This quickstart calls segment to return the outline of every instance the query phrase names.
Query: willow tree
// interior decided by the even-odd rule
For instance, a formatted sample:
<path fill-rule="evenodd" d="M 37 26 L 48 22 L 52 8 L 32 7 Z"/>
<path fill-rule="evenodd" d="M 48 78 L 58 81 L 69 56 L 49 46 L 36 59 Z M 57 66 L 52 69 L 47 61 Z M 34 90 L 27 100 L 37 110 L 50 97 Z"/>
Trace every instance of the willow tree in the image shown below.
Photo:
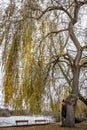
<path fill-rule="evenodd" d="M 59 76 L 60 70 L 64 80 L 64 84 L 66 80 L 70 89 L 70 96 L 66 99 L 67 105 L 67 111 L 66 126 L 74 127 L 75 121 L 75 109 L 77 101 L 79 88 L 79 79 L 81 67 L 85 67 L 87 62 L 82 62 L 83 54 L 87 47 L 85 41 L 80 42 L 78 34 L 82 29 L 78 30 L 78 21 L 80 21 L 80 13 L 83 13 L 83 7 L 86 7 L 87 1 L 68 0 L 64 1 L 54 0 L 50 0 L 49 2 L 45 0 L 31 1 L 25 0 L 17 2 L 10 0 L 9 5 L 6 10 L 3 17 L 1 27 L 2 31 L 0 41 L 4 46 L 3 56 L 4 70 L 5 73 L 4 78 L 4 86 L 5 104 L 9 105 L 11 104 L 13 108 L 18 109 L 18 110 L 23 107 L 30 109 L 31 112 L 36 110 L 39 112 L 41 111 L 41 97 L 44 92 L 48 92 L 51 99 L 51 103 L 53 103 L 51 94 L 53 94 L 51 89 L 49 89 L 52 85 L 57 84 L 55 86 L 59 85 L 62 80 L 58 81 L 61 76 Z M 39 106 L 38 111 L 37 106 Z M 49 85 L 48 90 L 47 88 Z"/>
<path fill-rule="evenodd" d="M 57 28 L 46 34 L 42 41 L 47 38 L 51 35 L 52 36 L 53 34 L 58 35 L 59 35 L 60 32 L 62 36 L 62 41 L 64 48 L 63 46 L 62 54 L 59 56 L 58 54 L 54 63 L 54 67 L 57 63 L 58 64 L 64 76 L 68 83 L 70 83 L 69 77 L 67 75 L 64 70 L 64 66 L 65 67 L 68 65 L 70 69 L 67 71 L 69 74 L 72 80 L 70 81 L 72 81 L 70 85 L 71 85 L 71 90 L 70 95 L 66 98 L 67 106 L 67 107 L 66 126 L 73 127 L 74 127 L 75 123 L 75 108 L 77 103 L 79 88 L 79 80 L 81 67 L 84 67 L 84 63 L 86 66 L 87 62 L 85 60 L 83 65 L 82 63 L 81 65 L 81 61 L 83 57 L 83 52 L 84 54 L 85 49 L 87 49 L 87 45 L 86 45 L 85 41 L 81 41 L 78 35 L 78 26 L 81 26 L 79 25 L 78 24 L 81 16 L 80 15 L 80 10 L 82 14 L 83 12 L 84 14 L 83 9 L 87 5 L 87 1 L 86 0 L 82 1 L 75 0 L 69 1 L 71 0 L 61 1 L 50 1 L 48 2 L 44 0 L 42 4 L 43 5 L 44 5 L 44 9 L 42 6 L 42 10 L 40 10 L 40 14 L 38 18 L 37 16 L 37 20 L 41 20 L 40 19 L 44 20 L 49 19 L 55 22 L 56 20 L 57 22 Z M 69 40 L 67 42 L 65 46 L 64 39 L 68 36 L 69 36 Z M 79 33 L 81 30 L 80 28 Z M 65 65 L 61 64 L 64 63 Z M 45 4 L 43 3 L 46 2 Z M 53 19 L 52 17 L 53 15 Z"/>
<path fill-rule="evenodd" d="M 16 2 L 12 0 L 10 0 L 6 8 L 4 13 L 2 15 L 2 22 L 0 28 L 1 28 L 0 35 L 1 33 L 0 44 L 1 42 L 4 48 L 3 51 L 2 61 L 4 66 L 3 68 L 4 74 L 3 90 L 4 98 L 4 102 L 6 106 L 11 107 L 17 111 L 20 110 L 25 109 L 25 108 L 30 110 L 30 112 L 35 113 L 41 112 L 41 95 L 43 88 L 43 80 L 42 69 L 44 62 L 44 58 L 43 56 L 39 54 L 38 50 L 38 44 L 37 47 L 33 42 L 32 44 L 34 24 L 32 18 L 31 20 L 32 14 L 32 12 L 31 7 L 35 7 L 36 5 L 34 1 L 22 1 Z M 34 46 L 34 44 L 35 45 L 35 49 Z M 38 54 L 40 55 L 36 56 Z M 40 56 L 40 60 L 39 58 Z"/>
<path fill-rule="evenodd" d="M 17 111 L 19 110 L 26 109 L 31 113 L 39 113 L 41 112 L 42 104 L 44 104 L 44 101 L 42 102 L 44 96 L 50 88 L 50 87 L 45 92 L 46 85 L 45 80 L 48 74 L 49 73 L 44 73 L 49 71 L 50 66 L 45 66 L 52 60 L 50 60 L 52 56 L 52 50 L 51 45 L 47 44 L 49 40 L 42 45 L 39 44 L 39 40 L 35 36 L 39 37 L 38 36 L 41 32 L 41 34 L 40 38 L 45 36 L 44 32 L 47 30 L 47 26 L 50 25 L 49 22 L 34 22 L 32 18 L 38 14 L 40 9 L 39 8 L 39 4 L 37 7 L 35 1 L 24 1 L 20 2 L 20 1 L 16 3 L 16 2 L 12 0 L 8 2 L 10 3 L 9 4 L 5 10 L 2 21 L 1 28 L 2 29 L 1 36 L 1 42 L 4 46 L 3 55 L 2 59 L 4 67 L 4 80 L 3 84 L 4 102 L 8 107 L 11 107 Z M 50 86 L 50 83 L 51 77 L 46 84 Z M 32 13 L 32 12 L 33 7 L 36 11 Z M 37 30 L 40 33 L 37 36 Z M 47 98 L 50 94 L 50 90 L 48 95 L 47 93 Z M 38 26 L 40 27 L 39 30 L 38 30 Z M 46 54 L 47 52 L 48 50 L 48 54 Z"/>

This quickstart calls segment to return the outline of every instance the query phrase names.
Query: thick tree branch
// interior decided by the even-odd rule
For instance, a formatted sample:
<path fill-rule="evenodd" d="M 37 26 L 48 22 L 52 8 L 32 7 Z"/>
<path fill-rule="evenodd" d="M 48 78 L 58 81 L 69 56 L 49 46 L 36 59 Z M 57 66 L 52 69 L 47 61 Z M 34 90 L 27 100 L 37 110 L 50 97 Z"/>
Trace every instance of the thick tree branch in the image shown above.
<path fill-rule="evenodd" d="M 53 6 L 46 8 L 42 13 L 37 19 L 38 20 L 45 14 L 50 11 L 57 10 L 63 11 L 64 12 L 68 15 L 71 20 L 73 20 L 72 17 L 68 11 L 61 6 Z"/>
<path fill-rule="evenodd" d="M 83 46 L 82 49 L 83 50 L 87 49 L 87 45 L 85 46 Z"/>
<path fill-rule="evenodd" d="M 75 35 L 73 28 L 73 26 L 72 22 L 70 22 L 69 27 L 69 29 L 70 37 L 77 49 L 78 50 L 77 53 L 75 60 L 75 61 L 76 66 L 79 62 L 81 58 L 82 53 L 82 49 L 78 40 Z"/>
<path fill-rule="evenodd" d="M 86 105 L 87 105 L 87 97 L 86 99 L 79 93 L 78 95 L 80 100 Z"/>
<path fill-rule="evenodd" d="M 87 0 L 83 2 L 79 1 L 79 2 L 76 0 L 74 0 L 75 4 L 74 17 L 74 22 L 73 20 L 74 24 L 77 22 L 78 16 L 78 12 L 81 6 L 84 6 L 82 5 L 87 4 Z"/>
<path fill-rule="evenodd" d="M 83 57 L 80 61 L 80 67 L 87 67 L 87 56 Z"/>

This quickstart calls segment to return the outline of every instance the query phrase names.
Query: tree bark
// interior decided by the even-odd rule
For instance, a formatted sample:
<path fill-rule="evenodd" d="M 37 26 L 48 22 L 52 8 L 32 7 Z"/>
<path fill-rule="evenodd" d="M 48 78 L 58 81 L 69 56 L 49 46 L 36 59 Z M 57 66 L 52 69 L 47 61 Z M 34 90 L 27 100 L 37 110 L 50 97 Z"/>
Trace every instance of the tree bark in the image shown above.
<path fill-rule="evenodd" d="M 68 104 L 67 102 L 67 114 L 65 124 L 65 126 L 70 127 L 74 127 L 75 121 L 75 116 L 74 118 L 75 112 L 75 108 L 72 104 Z"/>
<path fill-rule="evenodd" d="M 72 93 L 67 97 L 66 101 L 67 109 L 66 119 L 65 123 L 66 121 L 65 126 L 70 127 L 74 127 L 75 125 L 75 109 L 77 101 L 77 97 L 79 97 L 77 95 L 78 91 L 75 92 L 77 93 Z"/>

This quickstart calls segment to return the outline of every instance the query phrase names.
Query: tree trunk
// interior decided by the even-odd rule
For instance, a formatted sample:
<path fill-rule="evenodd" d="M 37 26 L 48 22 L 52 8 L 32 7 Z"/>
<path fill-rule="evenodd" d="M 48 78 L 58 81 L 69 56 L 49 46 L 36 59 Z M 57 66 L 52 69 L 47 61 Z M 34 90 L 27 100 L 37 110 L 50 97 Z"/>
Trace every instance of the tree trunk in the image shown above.
<path fill-rule="evenodd" d="M 67 114 L 65 124 L 65 126 L 72 127 L 74 127 L 75 121 L 75 107 L 73 105 L 69 104 L 67 104 Z"/>
<path fill-rule="evenodd" d="M 75 125 L 75 109 L 77 101 L 77 96 L 75 96 L 72 94 L 69 96 L 68 96 L 67 100 L 66 98 L 67 110 L 66 117 L 65 126 L 70 127 L 74 127 Z"/>
<path fill-rule="evenodd" d="M 73 69 L 73 77 L 72 90 L 71 94 L 67 97 L 66 101 L 67 107 L 67 112 L 66 117 L 65 126 L 70 127 L 74 127 L 75 125 L 75 108 L 77 103 L 78 95 L 78 88 L 79 84 L 78 86 L 79 78 L 79 74 L 80 70 L 79 65 L 77 68 L 74 64 Z"/>

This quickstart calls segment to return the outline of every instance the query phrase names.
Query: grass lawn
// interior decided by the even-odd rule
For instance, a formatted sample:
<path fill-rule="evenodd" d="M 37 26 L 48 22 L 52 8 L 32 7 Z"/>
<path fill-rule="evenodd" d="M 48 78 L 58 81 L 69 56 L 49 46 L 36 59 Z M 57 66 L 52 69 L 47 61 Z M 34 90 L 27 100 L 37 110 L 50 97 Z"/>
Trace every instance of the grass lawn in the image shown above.
<path fill-rule="evenodd" d="M 46 125 L 42 125 L 32 126 L 26 126 L 20 127 L 22 126 L 18 127 L 10 127 L 4 128 L 0 128 L 0 130 L 87 130 L 87 121 L 85 122 L 81 122 L 83 123 L 76 124 L 75 128 L 68 128 L 60 127 L 60 125 L 58 123 Z"/>

